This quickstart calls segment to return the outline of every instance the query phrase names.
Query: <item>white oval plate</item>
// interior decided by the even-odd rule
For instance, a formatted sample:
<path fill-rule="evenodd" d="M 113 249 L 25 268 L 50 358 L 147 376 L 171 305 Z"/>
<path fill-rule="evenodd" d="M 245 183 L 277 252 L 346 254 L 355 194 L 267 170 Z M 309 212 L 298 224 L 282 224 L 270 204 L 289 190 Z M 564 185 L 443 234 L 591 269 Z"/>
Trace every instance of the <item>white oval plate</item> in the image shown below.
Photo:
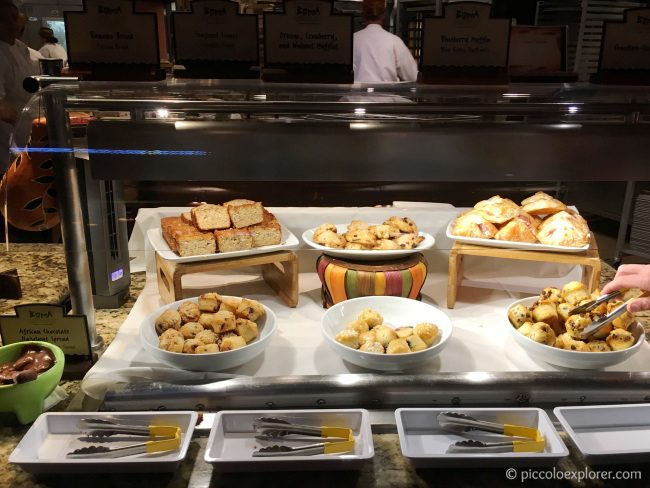
<path fill-rule="evenodd" d="M 313 248 L 321 251 L 325 254 L 346 259 L 352 259 L 368 261 L 375 260 L 387 260 L 398 259 L 433 247 L 435 243 L 435 238 L 426 232 L 419 232 L 419 235 L 425 238 L 415 249 L 401 250 L 350 250 L 330 248 L 317 243 L 313 239 L 313 235 L 316 228 L 312 228 L 303 233 L 302 238 L 307 245 Z M 346 232 L 349 224 L 335 224 L 338 233 L 342 234 Z M 371 225 L 379 225 L 377 224 L 368 224 Z"/>

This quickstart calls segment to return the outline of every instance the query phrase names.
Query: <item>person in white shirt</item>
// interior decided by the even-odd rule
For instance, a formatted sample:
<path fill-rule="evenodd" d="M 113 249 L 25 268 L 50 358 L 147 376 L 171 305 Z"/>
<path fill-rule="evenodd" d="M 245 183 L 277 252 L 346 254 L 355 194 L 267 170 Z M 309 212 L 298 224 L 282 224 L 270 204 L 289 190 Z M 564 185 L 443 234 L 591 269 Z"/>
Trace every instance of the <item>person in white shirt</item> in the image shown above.
<path fill-rule="evenodd" d="M 40 52 L 37 51 L 28 46 L 27 46 L 30 56 L 30 57 L 33 62 L 38 64 L 40 59 L 44 59 Z M 21 24 L 22 24 L 20 33 L 18 39 L 22 41 L 25 32 L 26 26 L 28 20 L 26 16 L 21 12 L 19 15 Z"/>
<path fill-rule="evenodd" d="M 418 73 L 417 64 L 409 50 L 400 38 L 384 30 L 382 26 L 385 13 L 385 0 L 362 0 L 362 14 L 367 26 L 354 34 L 353 45 L 353 57 L 354 81 L 358 83 L 371 83 L 409 81 L 416 81 Z"/>
<path fill-rule="evenodd" d="M 44 44 L 39 50 L 40 54 L 45 58 L 50 59 L 63 59 L 63 66 L 67 66 L 68 57 L 65 48 L 58 43 L 58 39 L 54 35 L 53 30 L 47 27 L 40 27 L 38 34 Z"/>
<path fill-rule="evenodd" d="M 31 59 L 27 46 L 18 39 L 22 26 L 18 9 L 10 0 L 0 0 L 0 172 L 8 166 L 10 156 L 9 151 L 9 139 L 21 111 L 32 95 L 23 89 L 22 84 L 25 78 L 39 73 L 39 64 Z"/>

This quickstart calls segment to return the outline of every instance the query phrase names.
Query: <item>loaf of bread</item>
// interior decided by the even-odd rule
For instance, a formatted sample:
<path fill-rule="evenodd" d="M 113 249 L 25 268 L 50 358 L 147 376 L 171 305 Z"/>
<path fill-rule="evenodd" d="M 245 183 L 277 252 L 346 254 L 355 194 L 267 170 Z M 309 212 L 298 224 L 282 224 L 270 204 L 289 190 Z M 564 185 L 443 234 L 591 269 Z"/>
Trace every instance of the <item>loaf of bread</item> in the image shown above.
<path fill-rule="evenodd" d="M 246 228 L 251 234 L 253 247 L 259 247 L 271 245 L 279 245 L 282 241 L 282 237 L 281 226 L 273 214 L 264 209 L 263 212 L 263 221 L 259 224 L 252 226 Z"/>
<path fill-rule="evenodd" d="M 247 230 L 243 229 L 228 229 L 226 230 L 218 230 L 213 234 L 215 235 L 219 252 L 230 252 L 235 251 L 248 250 L 253 247 L 253 242 L 251 233 Z"/>
<path fill-rule="evenodd" d="M 187 212 L 183 212 L 180 217 L 183 222 L 189 224 L 193 224 L 191 212 L 189 211 Z"/>
<path fill-rule="evenodd" d="M 208 204 L 204 204 L 193 208 L 191 210 L 192 221 L 196 228 L 202 231 L 210 231 L 220 229 L 226 229 L 230 227 L 231 223 L 227 208 L 221 205 Z"/>
<path fill-rule="evenodd" d="M 261 223 L 264 217 L 262 204 L 259 202 L 251 202 L 244 200 L 232 200 L 224 205 L 227 209 L 232 225 L 236 228 L 242 228 L 247 227 Z"/>
<path fill-rule="evenodd" d="M 181 217 L 168 217 L 161 219 L 161 226 L 163 237 L 173 251 L 183 257 L 196 255 L 211 254 L 216 252 L 216 240 L 213 234 L 209 232 L 201 232 L 194 227 L 182 221 Z"/>

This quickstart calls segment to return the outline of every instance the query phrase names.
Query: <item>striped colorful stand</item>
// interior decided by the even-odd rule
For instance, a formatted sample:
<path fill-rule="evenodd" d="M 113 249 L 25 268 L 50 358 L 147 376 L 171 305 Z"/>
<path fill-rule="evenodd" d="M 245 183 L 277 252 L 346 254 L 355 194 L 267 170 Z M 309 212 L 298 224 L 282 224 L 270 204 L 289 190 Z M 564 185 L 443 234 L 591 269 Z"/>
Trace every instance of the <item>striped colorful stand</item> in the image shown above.
<path fill-rule="evenodd" d="M 365 296 L 394 296 L 420 299 L 420 292 L 427 275 L 427 263 L 422 253 L 416 253 L 400 260 L 376 262 L 343 260 L 322 254 L 317 261 L 317 271 L 322 284 L 322 291 L 323 307 L 328 308 L 334 304 L 353 298 Z"/>

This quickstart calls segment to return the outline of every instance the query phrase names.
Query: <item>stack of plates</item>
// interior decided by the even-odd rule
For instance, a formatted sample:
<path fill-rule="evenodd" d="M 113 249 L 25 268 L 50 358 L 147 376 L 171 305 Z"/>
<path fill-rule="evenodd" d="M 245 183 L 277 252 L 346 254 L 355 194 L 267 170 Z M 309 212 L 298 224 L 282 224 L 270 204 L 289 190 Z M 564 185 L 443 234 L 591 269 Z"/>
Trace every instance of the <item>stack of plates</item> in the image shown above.
<path fill-rule="evenodd" d="M 630 239 L 630 247 L 635 250 L 646 253 L 650 253 L 650 193 L 643 193 L 638 195 L 632 221 L 632 227 Z"/>

